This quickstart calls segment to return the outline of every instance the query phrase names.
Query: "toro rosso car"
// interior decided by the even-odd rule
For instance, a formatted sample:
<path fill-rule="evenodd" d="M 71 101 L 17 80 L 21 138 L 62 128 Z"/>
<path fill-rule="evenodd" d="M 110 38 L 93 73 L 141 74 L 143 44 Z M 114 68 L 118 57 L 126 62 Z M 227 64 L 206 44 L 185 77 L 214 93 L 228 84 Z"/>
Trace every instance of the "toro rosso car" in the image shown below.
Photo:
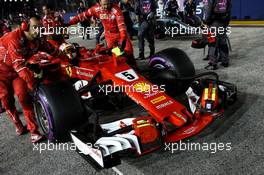
<path fill-rule="evenodd" d="M 133 68 L 126 63 L 126 58 L 115 49 L 111 50 L 98 47 L 93 50 L 88 50 L 75 44 L 71 47 L 64 48 L 66 53 L 77 56 L 77 58 L 66 62 L 54 59 L 51 60 L 40 54 L 30 61 L 29 65 L 30 69 L 37 73 L 43 72 L 43 76 L 34 93 L 34 108 L 41 129 L 49 140 L 63 142 L 72 140 L 82 156 L 98 169 L 108 168 L 120 164 L 120 157 L 127 155 L 141 156 L 159 149 L 165 143 L 175 142 L 198 134 L 216 118 L 222 116 L 226 107 L 235 101 L 237 92 L 236 87 L 232 84 L 220 81 L 217 74 L 210 72 L 195 75 L 194 67 L 188 56 L 181 50 L 174 48 L 165 49 L 149 59 L 148 70 L 143 71 Z M 127 86 L 130 90 L 110 94 L 117 97 L 121 94 L 146 110 L 147 115 L 120 119 L 109 123 L 98 123 L 98 114 L 93 108 L 93 103 L 99 98 L 110 95 L 101 93 L 99 88 L 106 86 Z M 176 99 L 178 95 L 186 95 L 189 105 L 184 105 Z M 81 82 L 82 86 L 75 86 Z M 152 88 L 157 84 L 159 88 Z"/>

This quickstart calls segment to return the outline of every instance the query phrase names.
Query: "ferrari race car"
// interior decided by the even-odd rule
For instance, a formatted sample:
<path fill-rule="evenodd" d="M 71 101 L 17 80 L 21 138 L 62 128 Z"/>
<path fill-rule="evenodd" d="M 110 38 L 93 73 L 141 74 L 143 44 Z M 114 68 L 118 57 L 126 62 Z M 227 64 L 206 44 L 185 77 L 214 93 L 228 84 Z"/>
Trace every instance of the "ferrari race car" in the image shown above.
<path fill-rule="evenodd" d="M 133 68 L 126 63 L 126 59 L 117 48 L 112 50 L 99 47 L 91 51 L 75 45 L 74 55 L 78 55 L 78 59 L 66 61 L 46 59 L 40 55 L 29 64 L 31 69 L 38 74 L 41 70 L 43 75 L 34 92 L 34 109 L 41 129 L 48 139 L 52 141 L 65 142 L 72 140 L 78 149 L 78 153 L 91 163 L 97 169 L 109 168 L 118 165 L 122 156 L 132 155 L 141 156 L 161 148 L 164 144 L 178 141 L 198 134 L 216 118 L 222 116 L 226 107 L 235 102 L 237 91 L 235 85 L 220 81 L 216 73 L 210 72 L 195 75 L 195 69 L 189 57 L 181 49 L 169 48 L 164 50 L 151 57 L 148 64 L 149 69 L 144 71 Z M 118 96 L 122 94 L 143 108 L 149 115 L 123 118 L 109 123 L 99 123 L 98 114 L 93 108 L 93 103 L 103 96 Z M 101 88 L 106 86 L 111 88 L 122 87 L 129 87 L 125 90 L 108 94 L 102 93 Z M 189 105 L 184 105 L 176 99 L 178 95 L 186 95 Z M 68 54 L 71 47 L 66 48 Z"/>

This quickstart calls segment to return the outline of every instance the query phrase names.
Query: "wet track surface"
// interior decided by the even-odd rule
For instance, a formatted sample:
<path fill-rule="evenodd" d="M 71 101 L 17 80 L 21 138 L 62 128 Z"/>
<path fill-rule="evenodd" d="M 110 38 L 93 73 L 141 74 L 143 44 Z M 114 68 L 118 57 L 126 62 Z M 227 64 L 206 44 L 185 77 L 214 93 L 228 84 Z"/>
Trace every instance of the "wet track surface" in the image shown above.
<path fill-rule="evenodd" d="M 230 107 L 225 116 L 217 120 L 200 134 L 186 141 L 186 143 L 212 144 L 216 143 L 231 144 L 231 150 L 218 150 L 214 154 L 212 150 L 207 150 L 173 151 L 163 148 L 157 151 L 139 158 L 126 158 L 122 159 L 122 164 L 116 167 L 122 174 L 243 174 L 264 174 L 264 151 L 263 147 L 264 141 L 264 48 L 264 32 L 263 28 L 233 28 L 232 33 L 230 37 L 233 51 L 230 55 L 230 67 L 226 68 L 220 67 L 216 72 L 220 74 L 220 79 L 226 81 L 231 82 L 237 85 L 239 92 L 238 100 L 234 105 Z M 47 150 L 40 152 L 34 148 L 29 139 L 29 134 L 18 137 L 15 134 L 14 127 L 5 114 L 1 114 L 0 119 L 0 175 L 47 174 L 62 175 L 71 174 L 117 174 L 111 169 L 104 170 L 97 172 L 83 159 L 75 151 L 51 150 Z M 186 51 L 192 60 L 198 72 L 202 72 L 207 62 L 203 61 L 203 51 L 190 48 L 191 39 L 170 39 L 168 40 L 157 40 L 156 45 L 157 51 L 169 47 L 177 47 Z M 117 117 L 135 116 L 146 113 L 139 107 L 128 106 L 125 110 L 120 111 L 110 116 L 101 116 L 103 117 L 113 119 Z M 92 48 L 95 45 L 94 40 L 84 41 L 79 38 L 73 38 L 69 42 L 78 42 L 82 45 Z M 137 56 L 137 41 L 133 41 L 136 54 Z M 139 61 L 141 65 L 147 61 Z"/>

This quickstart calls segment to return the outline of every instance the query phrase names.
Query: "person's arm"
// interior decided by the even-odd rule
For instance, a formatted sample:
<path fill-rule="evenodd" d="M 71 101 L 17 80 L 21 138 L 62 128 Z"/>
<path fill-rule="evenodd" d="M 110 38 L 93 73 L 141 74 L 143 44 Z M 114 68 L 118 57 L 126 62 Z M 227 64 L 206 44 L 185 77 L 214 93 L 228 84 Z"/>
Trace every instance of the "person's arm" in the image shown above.
<path fill-rule="evenodd" d="M 124 20 L 123 14 L 120 8 L 116 6 L 115 8 L 115 12 L 114 13 L 116 17 L 116 20 L 120 34 L 121 39 L 124 40 L 126 39 L 126 34 L 127 34 L 126 30 L 126 26 Z"/>
<path fill-rule="evenodd" d="M 192 15 L 195 16 L 196 14 L 196 4 L 197 3 L 193 2 L 192 7 Z"/>
<path fill-rule="evenodd" d="M 82 22 L 86 20 L 90 20 L 90 19 L 93 15 L 94 17 L 96 13 L 95 12 L 95 8 L 94 6 L 90 8 L 84 12 L 75 16 L 69 21 L 69 25 L 73 25 L 79 23 L 77 22 Z"/>
<path fill-rule="evenodd" d="M 154 0 L 152 2 L 152 11 L 154 14 L 155 16 L 157 11 L 158 6 L 156 1 Z"/>
<path fill-rule="evenodd" d="M 40 46 L 39 50 L 43 52 L 45 52 L 49 54 L 54 58 L 59 58 L 63 61 L 68 61 L 68 57 L 64 54 L 58 49 L 50 43 L 44 40 L 41 40 L 40 45 Z"/>
<path fill-rule="evenodd" d="M 12 66 L 14 70 L 18 73 L 19 77 L 21 77 L 27 84 L 30 89 L 34 88 L 33 87 L 34 81 L 34 76 L 33 72 L 29 70 L 26 66 L 26 60 L 24 56 L 23 55 L 23 49 L 21 49 L 21 47 L 19 43 L 19 41 L 13 40 L 11 40 L 8 44 L 8 50 L 10 57 L 12 60 Z"/>
<path fill-rule="evenodd" d="M 42 19 L 42 25 L 45 27 L 49 26 L 48 25 L 48 21 L 46 20 L 47 16 L 44 16 Z"/>

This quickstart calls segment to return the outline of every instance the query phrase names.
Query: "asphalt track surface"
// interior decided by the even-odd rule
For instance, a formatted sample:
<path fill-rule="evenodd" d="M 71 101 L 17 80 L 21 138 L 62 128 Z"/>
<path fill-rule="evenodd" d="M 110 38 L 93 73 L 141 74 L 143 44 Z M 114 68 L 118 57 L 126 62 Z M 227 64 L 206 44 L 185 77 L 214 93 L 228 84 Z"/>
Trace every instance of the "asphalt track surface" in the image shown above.
<path fill-rule="evenodd" d="M 230 144 L 232 150 L 219 150 L 215 152 L 211 150 L 182 150 L 174 151 L 163 148 L 157 151 L 139 158 L 126 158 L 122 159 L 122 164 L 116 167 L 118 171 L 124 174 L 213 174 L 264 174 L 264 151 L 263 147 L 264 141 L 264 58 L 264 32 L 263 28 L 233 28 L 231 36 L 230 35 L 233 51 L 230 55 L 230 67 L 226 68 L 220 67 L 216 72 L 220 75 L 220 79 L 231 82 L 237 85 L 239 92 L 239 99 L 234 105 L 230 107 L 226 115 L 216 121 L 200 134 L 190 139 L 185 141 L 185 143 L 196 143 L 204 145 L 213 145 L 216 143 Z M 92 174 L 116 174 L 117 172 L 112 169 L 104 170 L 97 172 L 83 159 L 74 151 L 52 150 L 47 150 L 40 152 L 35 150 L 29 139 L 29 135 L 24 135 L 19 137 L 15 135 L 14 127 L 4 113 L 0 117 L 0 175 L 52 174 L 56 175 L 79 174 L 77 175 Z M 184 39 L 175 38 L 167 40 L 157 40 L 156 45 L 157 51 L 170 47 L 177 47 L 186 51 L 192 60 L 198 72 L 204 71 L 204 67 L 207 63 L 202 61 L 203 55 L 203 51 L 190 48 L 191 38 Z M 126 109 L 111 116 L 113 120 L 117 116 L 135 116 L 145 112 L 140 108 L 127 107 Z M 70 42 L 77 42 L 87 47 L 94 47 L 94 40 L 84 41 L 79 38 L 73 38 Z M 137 41 L 133 41 L 136 55 L 137 55 Z M 140 61 L 140 65 L 146 62 Z"/>

